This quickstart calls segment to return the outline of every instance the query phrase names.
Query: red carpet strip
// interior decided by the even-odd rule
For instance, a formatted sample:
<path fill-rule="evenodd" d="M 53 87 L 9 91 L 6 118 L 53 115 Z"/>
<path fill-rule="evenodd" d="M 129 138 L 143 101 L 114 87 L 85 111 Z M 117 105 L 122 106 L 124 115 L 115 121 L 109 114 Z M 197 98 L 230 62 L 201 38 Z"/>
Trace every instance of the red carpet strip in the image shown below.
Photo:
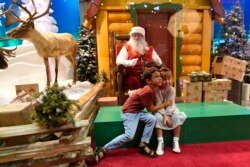
<path fill-rule="evenodd" d="M 155 158 L 150 158 L 139 154 L 135 148 L 123 149 L 118 149 L 108 153 L 102 161 L 98 165 L 94 165 L 93 160 L 86 160 L 88 167 L 94 167 L 92 166 L 101 167 L 250 167 L 250 140 L 244 141 L 222 142 L 213 143 L 191 144 L 181 145 L 182 153 L 180 154 L 173 153 L 170 146 L 165 146 L 165 153 L 163 156 L 159 156 Z"/>

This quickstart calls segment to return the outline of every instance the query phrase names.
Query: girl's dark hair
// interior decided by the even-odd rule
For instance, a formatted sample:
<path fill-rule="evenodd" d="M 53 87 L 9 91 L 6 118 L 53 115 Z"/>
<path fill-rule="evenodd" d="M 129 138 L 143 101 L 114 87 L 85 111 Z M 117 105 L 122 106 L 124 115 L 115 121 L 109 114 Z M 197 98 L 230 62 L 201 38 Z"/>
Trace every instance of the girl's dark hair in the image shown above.
<path fill-rule="evenodd" d="M 163 68 L 159 68 L 161 69 L 159 70 L 161 74 L 162 77 L 171 76 L 172 76 L 172 72 L 169 68 L 165 67 L 161 67 Z"/>
<path fill-rule="evenodd" d="M 159 68 L 153 67 L 149 67 L 151 68 L 146 69 L 143 74 L 143 77 L 145 81 L 148 79 L 150 80 L 153 73 L 160 70 L 157 69 Z"/>

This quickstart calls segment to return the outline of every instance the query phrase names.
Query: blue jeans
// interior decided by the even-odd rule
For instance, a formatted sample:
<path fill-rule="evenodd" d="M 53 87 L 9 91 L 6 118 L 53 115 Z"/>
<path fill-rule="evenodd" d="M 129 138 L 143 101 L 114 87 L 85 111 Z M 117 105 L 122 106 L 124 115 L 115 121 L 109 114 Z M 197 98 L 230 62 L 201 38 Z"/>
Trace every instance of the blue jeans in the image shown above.
<path fill-rule="evenodd" d="M 149 141 L 152 135 L 156 122 L 156 118 L 151 113 L 145 112 L 140 112 L 136 113 L 123 113 L 121 114 L 125 131 L 125 133 L 118 136 L 104 146 L 107 150 L 110 150 L 115 149 L 120 147 L 124 144 L 130 141 L 134 138 L 138 125 L 139 121 L 141 121 L 145 123 L 145 127 L 141 138 L 141 142 L 149 143 Z"/>

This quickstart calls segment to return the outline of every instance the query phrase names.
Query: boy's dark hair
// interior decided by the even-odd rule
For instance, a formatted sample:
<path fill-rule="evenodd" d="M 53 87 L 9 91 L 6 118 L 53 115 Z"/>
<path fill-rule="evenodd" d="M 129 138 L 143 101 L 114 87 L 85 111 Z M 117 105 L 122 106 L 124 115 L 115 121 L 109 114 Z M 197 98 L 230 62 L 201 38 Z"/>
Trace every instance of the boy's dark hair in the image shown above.
<path fill-rule="evenodd" d="M 159 68 L 153 67 L 149 67 L 151 68 L 146 69 L 143 74 L 143 77 L 145 81 L 148 79 L 150 80 L 153 73 L 160 70 L 157 69 Z"/>

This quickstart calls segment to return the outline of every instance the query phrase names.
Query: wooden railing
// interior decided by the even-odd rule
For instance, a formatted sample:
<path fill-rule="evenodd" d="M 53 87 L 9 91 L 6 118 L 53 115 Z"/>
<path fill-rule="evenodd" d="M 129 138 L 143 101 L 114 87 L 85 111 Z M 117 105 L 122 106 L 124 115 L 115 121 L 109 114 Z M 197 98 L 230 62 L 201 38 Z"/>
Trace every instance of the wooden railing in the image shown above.
<path fill-rule="evenodd" d="M 104 96 L 106 92 L 105 83 L 97 83 L 91 90 L 79 98 L 77 102 L 81 109 L 79 110 L 75 108 L 70 111 L 74 114 L 75 120 L 75 125 L 67 124 L 59 127 L 49 128 L 43 128 L 36 124 L 35 123 L 23 125 L 0 127 L 0 166 L 39 166 L 44 167 L 62 164 L 67 164 L 71 165 L 73 163 L 77 166 L 81 166 L 85 165 L 85 159 L 89 157 L 93 156 L 93 150 L 91 147 L 91 137 L 93 133 L 93 122 L 97 114 L 98 108 L 97 102 L 100 97 Z"/>
<path fill-rule="evenodd" d="M 7 147 L 0 148 L 0 165 L 13 166 L 21 166 L 25 165 L 40 166 L 48 166 L 74 162 L 83 163 L 83 160 L 93 154 L 92 148 L 90 147 L 91 141 L 90 137 L 82 137 L 80 133 L 82 129 L 86 128 L 89 124 L 87 120 L 75 120 L 75 126 L 70 123 L 59 127 L 53 128 L 43 128 L 36 124 L 35 123 L 31 124 L 14 126 L 4 127 L 0 127 L 0 140 L 6 142 Z M 17 140 L 23 137 L 29 138 L 29 140 L 34 140 L 29 144 L 20 144 L 12 146 L 8 146 L 9 139 Z M 54 133 L 59 138 L 54 140 L 49 140 L 42 142 L 38 140 L 42 136 L 50 135 Z M 70 152 L 71 157 L 67 156 Z"/>

